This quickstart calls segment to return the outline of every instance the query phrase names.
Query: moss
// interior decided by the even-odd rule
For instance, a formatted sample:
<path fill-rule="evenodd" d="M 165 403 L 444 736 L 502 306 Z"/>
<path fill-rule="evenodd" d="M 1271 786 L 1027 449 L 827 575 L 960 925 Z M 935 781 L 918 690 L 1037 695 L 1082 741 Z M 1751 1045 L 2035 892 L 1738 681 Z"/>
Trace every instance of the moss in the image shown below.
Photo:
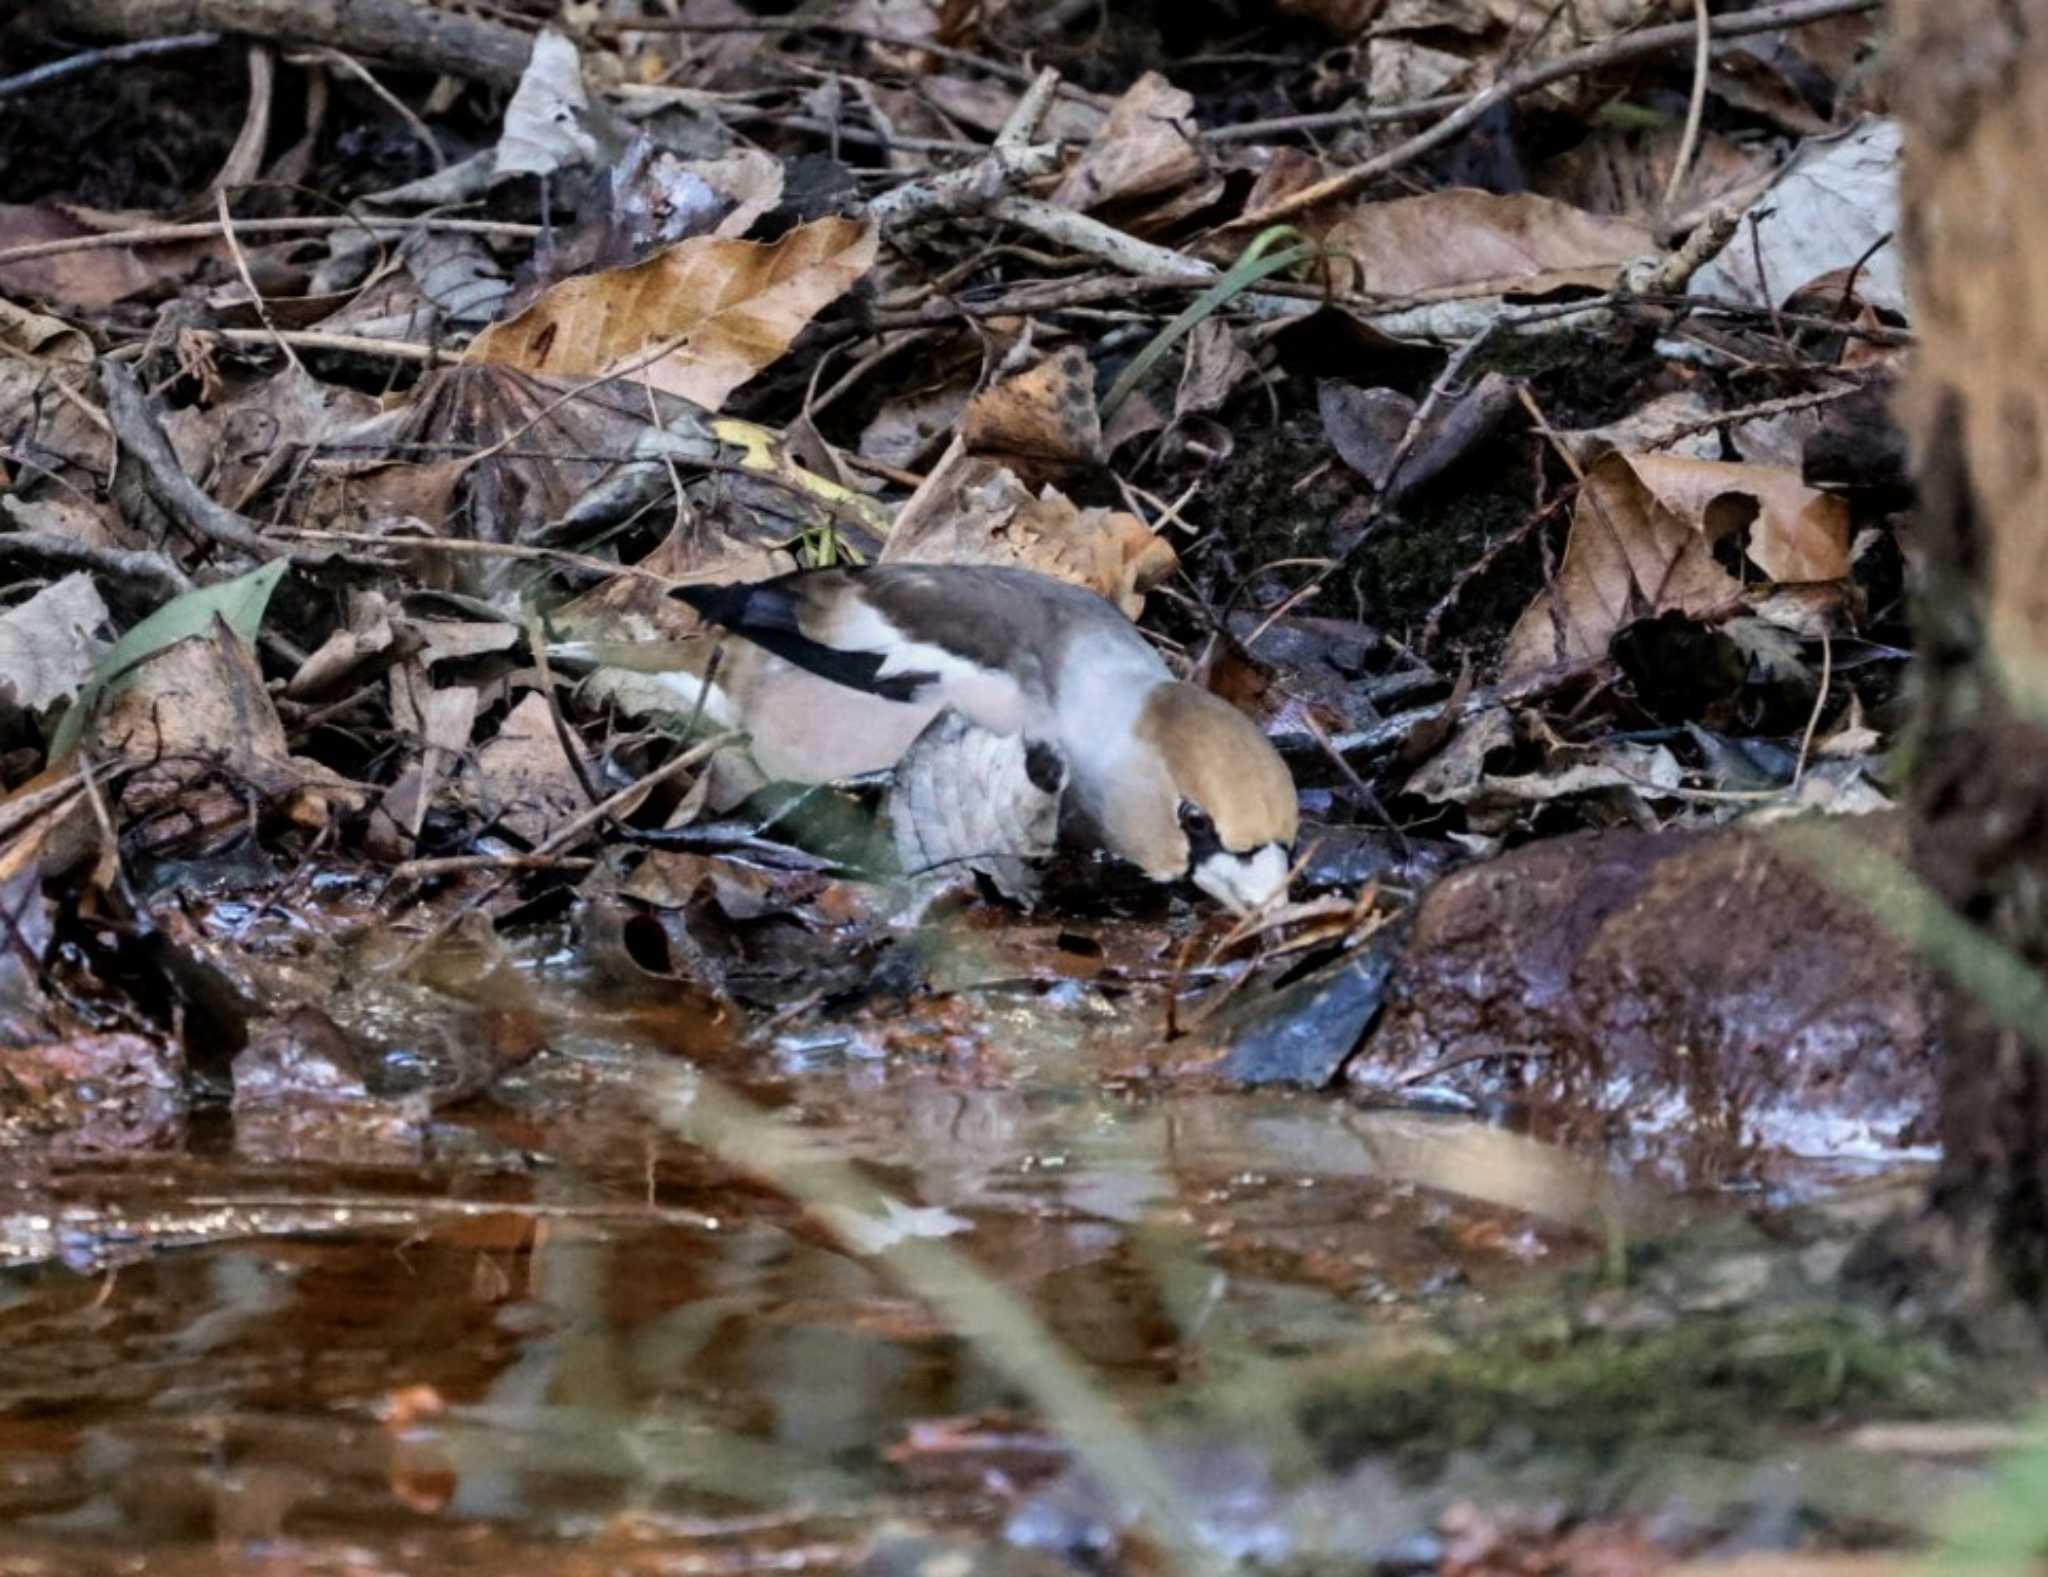
<path fill-rule="evenodd" d="M 1755 1312 L 1689 1316 L 1669 1329 L 1637 1333 L 1593 1332 L 1551 1341 L 1523 1336 L 1347 1374 L 1301 1406 L 1301 1425 L 1328 1465 L 1339 1468 L 1367 1456 L 1386 1455 L 1413 1471 L 1434 1470 L 1451 1454 L 1513 1439 L 1535 1454 L 1572 1456 L 1595 1468 L 1647 1449 L 1680 1449 L 1720 1456 L 1754 1454 L 1768 1432 L 1856 1415 L 1929 1415 L 1955 1405 L 1970 1385 L 1955 1352 L 1933 1337 L 1902 1333 L 1876 1314 L 1828 1304 L 1766 1318 Z"/>

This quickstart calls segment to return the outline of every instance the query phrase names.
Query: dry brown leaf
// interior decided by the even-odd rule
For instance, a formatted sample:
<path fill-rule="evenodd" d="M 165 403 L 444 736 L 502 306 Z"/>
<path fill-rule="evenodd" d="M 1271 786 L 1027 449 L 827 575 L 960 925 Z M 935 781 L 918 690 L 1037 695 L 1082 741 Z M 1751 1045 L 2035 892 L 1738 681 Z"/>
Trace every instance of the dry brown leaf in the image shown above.
<path fill-rule="evenodd" d="M 919 95 L 954 121 L 992 135 L 1003 128 L 1021 96 L 1018 90 L 993 78 L 938 75 L 918 84 Z M 1037 135 L 1045 141 L 1085 142 L 1100 133 L 1106 117 L 1104 111 L 1065 96 L 1055 96 L 1039 126 Z"/>
<path fill-rule="evenodd" d="M 306 658 L 286 686 L 285 694 L 291 699 L 302 700 L 337 693 L 345 686 L 361 684 L 371 666 L 390 661 L 396 642 L 389 604 L 381 592 L 366 589 L 349 593 L 348 621 Z"/>
<path fill-rule="evenodd" d="M 1370 47 L 1367 87 L 1370 103 L 1401 103 L 1430 98 L 1459 88 L 1476 72 L 1475 62 L 1463 55 L 1437 49 L 1410 39 L 1391 37 L 1375 39 Z"/>
<path fill-rule="evenodd" d="M 146 290 L 159 281 L 160 271 L 144 265 L 133 248 L 103 246 L 0 264 L 0 291 L 23 297 L 44 299 L 75 307 L 104 307 Z M 0 246 L 5 248 L 73 238 L 91 233 L 89 228 L 54 208 L 42 205 L 0 204 Z M 181 248 L 177 274 L 188 272 L 193 259 Z"/>
<path fill-rule="evenodd" d="M 547 699 L 536 691 L 527 693 L 502 722 L 495 738 L 478 752 L 473 774 L 464 778 L 464 786 L 480 811 L 528 842 L 537 846 L 552 830 L 586 807 L 581 785 L 563 749 Z"/>
<path fill-rule="evenodd" d="M 111 441 L 84 411 L 98 406 L 89 392 L 92 381 L 93 348 L 87 335 L 57 318 L 33 312 L 0 298 L 0 444 L 33 456 L 44 466 L 58 459 L 77 464 L 105 463 L 111 454 Z"/>
<path fill-rule="evenodd" d="M 1545 161 L 1533 177 L 1532 188 L 1544 195 L 1595 213 L 1627 215 L 1650 223 L 1664 214 L 1664 195 L 1683 139 L 1682 128 L 1674 125 L 1647 131 L 1606 127 L 1565 153 Z M 1699 140 L 1667 225 L 1673 231 L 1689 230 L 1706 209 L 1724 203 L 1745 208 L 1770 181 L 1778 162 L 1771 146 L 1708 133 Z"/>
<path fill-rule="evenodd" d="M 1174 570 L 1179 562 L 1171 547 L 1133 514 L 1100 508 L 1082 508 L 1049 484 L 1036 497 L 1006 468 L 966 455 L 957 443 L 902 512 L 881 556 L 884 562 L 985 563 L 1022 566 L 1091 589 L 1115 602 L 1134 620 L 1143 612 L 1144 592 Z"/>
<path fill-rule="evenodd" d="M 249 821 L 251 789 L 278 803 L 291 819 L 306 827 L 324 827 L 333 805 L 360 803 L 362 793 L 322 765 L 291 756 L 284 728 L 249 645 L 218 617 L 210 634 L 177 641 L 146 660 L 108 699 L 96 726 L 99 740 L 138 768 L 121 786 L 123 812 L 141 824 L 144 844 L 161 849 L 224 833 L 239 836 Z"/>
<path fill-rule="evenodd" d="M 1473 189 L 1460 188 L 1360 205 L 1333 226 L 1325 239 L 1331 253 L 1346 255 L 1356 267 L 1350 288 L 1385 297 L 1407 297 L 1435 291 L 1508 291 L 1537 293 L 1569 285 L 1607 286 L 1623 262 L 1658 250 L 1647 227 L 1619 217 L 1597 215 L 1534 195 L 1501 196 Z"/>
<path fill-rule="evenodd" d="M 9 521 L 11 529 L 44 533 L 96 548 L 119 547 L 130 545 L 116 529 L 118 521 L 113 505 L 56 492 L 49 496 L 26 501 L 13 494 L 0 495 L 0 516 Z"/>
<path fill-rule="evenodd" d="M 1072 345 L 976 395 L 967 406 L 959 428 L 969 453 L 1005 460 L 1026 482 L 1041 482 L 1099 464 L 1103 456 L 1101 422 L 1095 396 L 1093 367 L 1083 349 Z"/>
<path fill-rule="evenodd" d="M 1113 104 L 1107 121 L 1054 191 L 1050 200 L 1062 206 L 1088 211 L 1110 201 L 1160 194 L 1180 186 L 1202 172 L 1202 156 L 1194 139 L 1193 98 L 1155 72 L 1147 72 Z"/>
<path fill-rule="evenodd" d="M 1188 336 L 1181 379 L 1175 393 L 1174 414 L 1178 417 L 1220 410 L 1236 386 L 1255 370 L 1252 358 L 1239 344 L 1229 324 L 1220 318 L 1209 318 L 1193 328 Z"/>
<path fill-rule="evenodd" d="M 1714 542 L 1748 527 L 1745 555 L 1760 575 L 1776 582 L 1807 583 L 1839 580 L 1849 572 L 1848 510 L 1843 500 L 1804 486 L 1790 470 L 1664 455 L 1611 453 L 1589 471 L 1576 506 L 1563 562 L 1552 587 L 1535 598 L 1512 630 L 1503 664 L 1504 678 L 1602 655 L 1616 630 L 1634 619 L 1675 610 L 1697 618 L 1740 612 L 1746 586 L 1715 560 Z"/>
<path fill-rule="evenodd" d="M 480 691 L 467 685 L 432 689 L 423 660 L 400 665 L 388 677 L 394 727 L 416 755 L 383 796 L 365 831 L 368 846 L 378 857 L 395 861 L 411 857 L 416 852 L 418 836 L 426 814 L 442 784 L 450 778 L 467 749 L 480 705 Z"/>
<path fill-rule="evenodd" d="M 490 326 L 472 343 L 464 359 L 559 377 L 618 376 L 665 390 L 716 411 L 731 391 L 775 361 L 817 312 L 844 293 L 874 262 L 878 240 L 873 226 L 835 216 L 798 226 L 770 244 L 701 236 L 688 239 L 639 264 L 562 281 L 509 321 Z"/>

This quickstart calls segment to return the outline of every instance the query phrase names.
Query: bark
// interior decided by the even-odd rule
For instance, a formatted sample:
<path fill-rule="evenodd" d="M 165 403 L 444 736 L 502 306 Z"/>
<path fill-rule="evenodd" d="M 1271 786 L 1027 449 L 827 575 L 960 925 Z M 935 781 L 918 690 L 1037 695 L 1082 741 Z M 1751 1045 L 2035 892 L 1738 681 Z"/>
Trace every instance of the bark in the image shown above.
<path fill-rule="evenodd" d="M 1923 879 L 1966 920 L 2038 971 L 2048 959 L 2048 479 L 2041 457 L 2048 407 L 2048 189 L 2042 182 L 2042 152 L 2048 148 L 2048 0 L 1900 0 L 1893 58 L 1900 63 L 1896 103 L 1907 124 L 1904 243 L 1922 344 L 1908 413 L 1920 456 L 1923 580 L 1920 630 L 1922 709 L 1914 758 L 1915 862 Z M 2005 1292 L 2038 1313 L 2048 1301 L 2048 1055 L 1983 1001 L 1950 991 L 1942 1095 L 1943 1162 L 1932 1197 L 1953 1284 L 1965 1304 L 1985 1307 Z"/>
<path fill-rule="evenodd" d="M 137 39 L 203 31 L 231 33 L 284 44 L 322 46 L 415 69 L 429 70 L 509 88 L 515 86 L 531 48 L 531 36 L 502 24 L 437 8 L 421 0 L 40 0 L 39 22 L 91 35 Z"/>

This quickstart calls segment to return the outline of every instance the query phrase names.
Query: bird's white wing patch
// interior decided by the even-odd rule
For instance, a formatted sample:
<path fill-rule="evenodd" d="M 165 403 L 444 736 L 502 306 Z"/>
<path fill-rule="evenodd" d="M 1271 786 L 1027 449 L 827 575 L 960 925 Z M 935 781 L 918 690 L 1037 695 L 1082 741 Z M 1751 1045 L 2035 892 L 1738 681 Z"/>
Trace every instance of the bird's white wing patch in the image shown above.
<path fill-rule="evenodd" d="M 1044 736 L 1051 728 L 1050 700 L 1041 694 L 1033 694 L 1010 669 L 990 669 L 933 644 L 915 639 L 862 599 L 848 597 L 833 619 L 828 642 L 844 650 L 879 653 L 884 659 L 878 678 L 929 673 L 936 688 L 921 697 L 955 710 L 979 727 L 998 733 Z"/>

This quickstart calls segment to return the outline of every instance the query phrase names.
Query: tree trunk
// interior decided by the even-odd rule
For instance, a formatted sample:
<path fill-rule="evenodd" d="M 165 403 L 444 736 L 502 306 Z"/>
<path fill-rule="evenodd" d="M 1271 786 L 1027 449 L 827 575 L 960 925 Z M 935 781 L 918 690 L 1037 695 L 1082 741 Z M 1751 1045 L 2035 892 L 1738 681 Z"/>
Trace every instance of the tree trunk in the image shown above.
<path fill-rule="evenodd" d="M 1907 125 L 1904 250 L 1915 294 L 1914 325 L 1921 339 L 1907 416 L 1917 439 L 1922 490 L 1921 726 L 1914 755 L 1915 860 L 1921 876 L 1956 912 L 2038 971 L 2048 959 L 2048 473 L 2041 450 L 2048 427 L 2048 0 L 1897 0 L 1896 104 Z M 2048 1056 L 1981 1002 L 1951 991 L 1941 1120 L 1945 1154 L 1932 1201 L 1964 1302 L 1982 1306 L 2002 1291 L 2048 1313 Z"/>

